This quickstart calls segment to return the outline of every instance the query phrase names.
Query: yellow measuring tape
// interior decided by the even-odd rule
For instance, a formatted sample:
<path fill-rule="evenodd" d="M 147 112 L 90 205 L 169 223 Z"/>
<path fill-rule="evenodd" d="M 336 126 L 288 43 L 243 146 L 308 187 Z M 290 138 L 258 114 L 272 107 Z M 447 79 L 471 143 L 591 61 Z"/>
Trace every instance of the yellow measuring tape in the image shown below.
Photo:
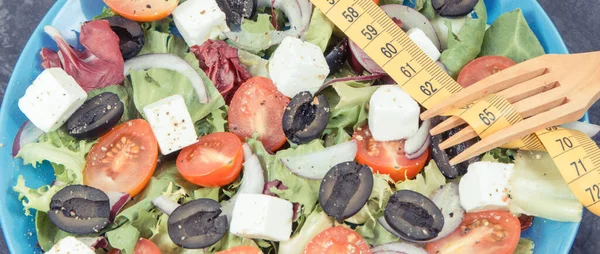
<path fill-rule="evenodd" d="M 387 73 L 414 99 L 425 108 L 430 108 L 463 88 L 433 62 L 392 20 L 381 8 L 371 0 L 310 0 L 320 10 Z M 596 215 L 600 215 L 600 164 L 600 150 L 592 140 L 581 132 L 557 127 L 550 127 L 502 146 L 530 150 L 546 150 L 550 155 L 574 194 L 583 205 Z M 492 94 L 468 105 L 447 113 L 462 118 L 483 138 L 511 125 L 523 120 L 521 116 L 508 101 L 497 95 Z"/>

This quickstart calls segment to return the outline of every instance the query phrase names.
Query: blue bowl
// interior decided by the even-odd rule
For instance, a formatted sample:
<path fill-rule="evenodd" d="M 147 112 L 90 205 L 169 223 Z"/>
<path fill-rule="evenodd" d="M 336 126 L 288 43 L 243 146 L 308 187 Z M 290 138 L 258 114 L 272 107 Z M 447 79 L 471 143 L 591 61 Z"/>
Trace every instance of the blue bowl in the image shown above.
<path fill-rule="evenodd" d="M 26 217 L 23 213 L 23 208 L 12 189 L 19 174 L 24 175 L 28 186 L 36 187 L 50 183 L 54 178 L 53 172 L 50 165 L 45 164 L 38 168 L 23 166 L 22 159 L 13 159 L 11 152 L 13 140 L 19 128 L 26 119 L 17 106 L 18 99 L 23 96 L 25 90 L 42 70 L 40 66 L 39 52 L 43 46 L 56 49 L 56 45 L 43 31 L 44 25 L 52 25 L 58 28 L 71 45 L 78 45 L 76 34 L 82 22 L 90 19 L 101 12 L 104 5 L 101 0 L 59 0 L 49 11 L 35 30 L 18 61 L 8 85 L 1 109 L 0 118 L 0 160 L 4 166 L 3 177 L 0 177 L 0 205 L 0 222 L 2 226 L 8 247 L 11 253 L 37 253 L 42 252 L 38 246 L 35 231 L 34 217 Z M 568 53 L 567 49 L 554 25 L 536 0 L 486 0 L 490 23 L 502 13 L 521 8 L 529 24 L 539 39 L 547 53 L 557 53 L 564 54 Z M 522 235 L 534 239 L 536 253 L 568 253 L 576 234 L 579 223 L 562 223 L 536 218 L 532 227 Z M 587 121 L 587 114 L 583 120 Z"/>

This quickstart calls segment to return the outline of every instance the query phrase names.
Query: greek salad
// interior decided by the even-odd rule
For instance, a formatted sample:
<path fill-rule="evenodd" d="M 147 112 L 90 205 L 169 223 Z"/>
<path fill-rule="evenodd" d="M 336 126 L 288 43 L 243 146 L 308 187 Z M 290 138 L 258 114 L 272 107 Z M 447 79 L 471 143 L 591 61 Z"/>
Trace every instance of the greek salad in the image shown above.
<path fill-rule="evenodd" d="M 419 114 L 424 110 L 352 41 L 307 0 L 103 0 L 109 8 L 81 26 L 77 44 L 70 45 L 56 27 L 47 26 L 44 30 L 58 47 L 40 49 L 42 71 L 17 104 L 28 119 L 15 137 L 12 155 L 35 167 L 49 163 L 57 180 L 39 188 L 30 188 L 21 175 L 13 188 L 24 207 L 25 216 L 34 216 L 39 247 L 46 253 L 406 253 L 533 253 L 534 242 L 520 237 L 536 217 L 567 222 L 581 221 L 582 209 L 547 153 L 498 148 L 454 167 L 448 160 L 468 147 L 474 140 L 442 151 L 437 145 L 460 129 L 430 137 L 429 130 L 444 119 L 420 121 Z M 488 27 L 484 0 L 374 0 L 434 62 L 465 87 L 519 62 L 545 53 L 519 9 L 503 14 Z M 572 123 L 567 126 L 595 136 L 600 127 L 584 123 Z M 368 25 L 362 34 L 367 37 L 379 32 Z"/>

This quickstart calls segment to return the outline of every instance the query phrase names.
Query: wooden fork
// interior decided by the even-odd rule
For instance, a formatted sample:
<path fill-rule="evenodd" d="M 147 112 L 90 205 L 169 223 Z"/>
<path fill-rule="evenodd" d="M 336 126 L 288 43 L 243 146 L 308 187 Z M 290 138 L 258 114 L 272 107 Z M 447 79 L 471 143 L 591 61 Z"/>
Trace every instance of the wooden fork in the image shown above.
<path fill-rule="evenodd" d="M 521 63 L 501 71 L 478 82 L 466 88 L 421 114 L 421 119 L 425 120 L 441 114 L 450 109 L 462 106 L 493 93 L 500 95 L 512 103 L 516 110 L 520 113 L 524 120 L 504 129 L 498 131 L 476 143 L 451 160 L 450 164 L 454 165 L 524 136 L 545 128 L 579 120 L 600 96 L 600 51 L 588 53 L 565 55 L 544 55 Z M 440 144 L 442 150 L 478 136 L 472 127 L 468 126 Z M 466 123 L 458 117 L 451 117 L 432 129 L 429 133 L 436 135 Z"/>

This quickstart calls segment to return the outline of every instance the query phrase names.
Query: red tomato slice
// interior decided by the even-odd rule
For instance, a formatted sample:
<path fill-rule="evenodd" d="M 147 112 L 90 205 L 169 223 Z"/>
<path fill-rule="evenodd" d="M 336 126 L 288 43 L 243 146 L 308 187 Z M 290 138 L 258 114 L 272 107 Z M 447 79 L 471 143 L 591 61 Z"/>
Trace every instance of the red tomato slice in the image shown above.
<path fill-rule="evenodd" d="M 303 254 L 364 254 L 371 253 L 369 246 L 359 234 L 348 228 L 341 226 L 337 226 L 328 229 L 320 233 L 309 242 Z"/>
<path fill-rule="evenodd" d="M 443 254 L 449 253 L 478 254 L 509 254 L 514 252 L 517 246 L 520 237 L 521 229 L 518 218 L 508 212 L 502 211 L 482 211 L 484 212 L 467 213 L 460 227 L 456 229 L 453 233 L 437 241 L 427 244 L 426 248 L 428 253 Z"/>
<path fill-rule="evenodd" d="M 235 180 L 238 176 L 241 170 L 243 161 L 243 154 L 242 143 L 236 135 L 226 132 L 217 132 L 201 137 L 197 143 L 184 148 L 177 157 L 176 166 L 181 175 L 189 182 L 205 187 L 215 187 L 227 185 Z"/>
<path fill-rule="evenodd" d="M 136 21 L 144 22 L 160 20 L 170 15 L 177 6 L 178 6 L 179 0 L 104 0 L 105 3 L 116 13 L 128 19 Z"/>
<path fill-rule="evenodd" d="M 130 193 L 131 197 L 137 195 L 147 184 L 153 174 L 156 167 L 158 155 L 158 144 L 150 126 L 145 120 L 139 119 L 135 119 L 119 125 L 99 139 L 97 144 L 94 145 L 87 156 L 85 168 L 83 172 L 83 181 L 85 185 L 91 186 L 102 190 L 107 193 L 112 191 Z"/>
<path fill-rule="evenodd" d="M 501 56 L 483 56 L 472 61 L 465 66 L 459 74 L 457 81 L 462 87 L 467 87 L 489 76 L 507 68 L 516 64 L 514 61 L 509 58 Z"/>
<path fill-rule="evenodd" d="M 230 248 L 224 251 L 216 252 L 216 254 L 262 254 L 263 252 L 259 249 L 255 247 L 249 246 L 240 246 L 236 247 Z"/>
<path fill-rule="evenodd" d="M 290 99 L 279 92 L 271 80 L 263 77 L 253 77 L 241 85 L 232 98 L 228 114 L 229 129 L 243 141 L 247 138 L 251 138 L 254 133 L 259 133 L 259 139 L 267 150 L 274 151 L 280 148 L 286 141 L 286 137 L 283 131 L 282 124 L 282 120 L 285 108 L 288 104 Z"/>
<path fill-rule="evenodd" d="M 411 179 L 417 175 L 426 164 L 429 157 L 429 149 L 416 159 L 410 160 L 406 158 L 404 151 L 404 140 L 383 142 L 375 141 L 372 137 L 367 125 L 356 129 L 353 135 L 353 139 L 356 140 L 358 149 L 356 158 L 358 163 L 368 165 L 374 171 L 381 174 L 388 174 L 394 181 L 398 181 L 407 179 Z"/>
<path fill-rule="evenodd" d="M 134 252 L 133 254 L 161 254 L 161 252 L 159 248 L 151 241 L 140 237 L 135 247 Z M 109 252 L 109 254 L 119 254 L 123 253 L 118 249 L 114 249 Z"/>

